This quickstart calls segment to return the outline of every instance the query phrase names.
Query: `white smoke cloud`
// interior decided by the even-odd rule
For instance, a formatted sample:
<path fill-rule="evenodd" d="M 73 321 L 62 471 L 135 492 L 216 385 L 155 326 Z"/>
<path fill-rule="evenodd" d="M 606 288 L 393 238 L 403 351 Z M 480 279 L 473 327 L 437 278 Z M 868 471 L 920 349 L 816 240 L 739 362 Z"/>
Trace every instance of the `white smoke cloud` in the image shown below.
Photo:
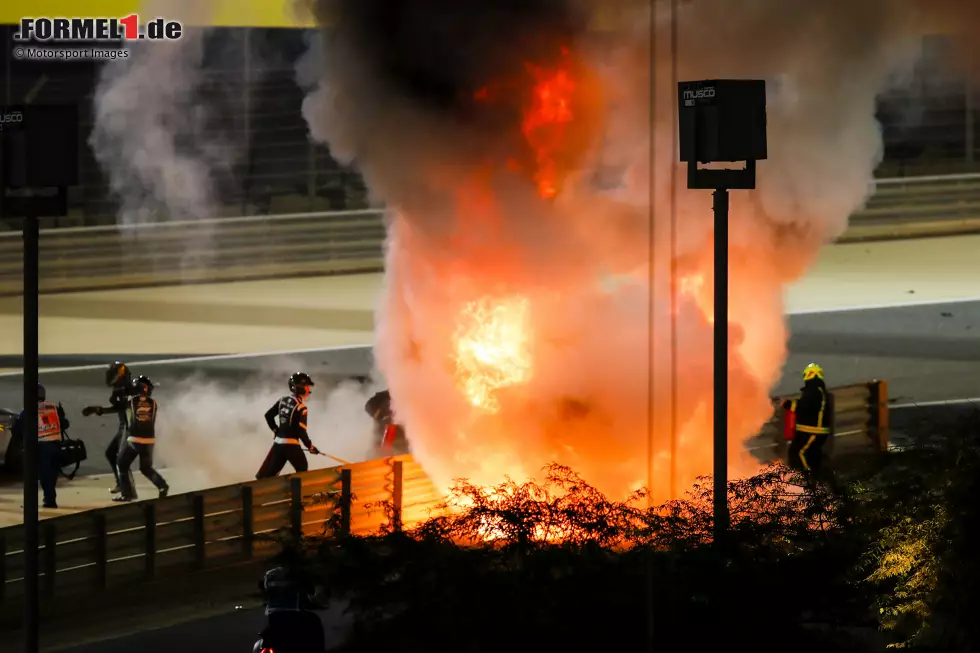
<path fill-rule="evenodd" d="M 211 487 L 253 480 L 273 441 L 273 436 L 264 419 L 264 413 L 286 392 L 281 369 L 298 370 L 295 360 L 232 384 L 196 377 L 161 386 L 155 394 L 160 404 L 157 453 L 159 464 L 180 471 L 180 481 L 192 487 Z M 307 403 L 309 411 L 309 434 L 314 445 L 324 453 L 334 457 L 307 455 L 310 469 L 335 467 L 341 464 L 334 458 L 353 463 L 373 458 L 375 451 L 373 422 L 364 410 L 365 401 L 379 389 L 377 384 L 363 385 L 354 381 L 345 381 L 332 386 L 319 382 Z M 292 473 L 288 463 L 283 473 Z"/>
<path fill-rule="evenodd" d="M 149 2 L 140 13 L 181 19 L 185 26 L 180 39 L 172 42 L 138 41 L 128 44 L 129 56 L 106 63 L 101 69 L 94 95 L 94 126 L 89 141 L 95 157 L 105 173 L 111 194 L 119 206 L 117 221 L 123 228 L 158 221 L 189 221 L 212 218 L 227 213 L 223 205 L 229 192 L 237 189 L 236 166 L 242 159 L 247 141 L 242 132 L 249 99 L 257 79 L 243 73 L 243 47 L 250 47 L 239 32 L 223 34 L 216 45 L 214 29 L 190 26 L 210 23 L 215 3 L 183 1 L 166 4 Z M 210 257 L 212 229 L 202 226 L 187 230 L 184 265 L 199 264 Z M 152 251 L 152 243 L 137 240 L 144 236 L 151 241 L 153 232 L 128 230 L 133 246 L 142 245 Z M 262 71 L 261 62 L 252 62 L 252 71 Z"/>

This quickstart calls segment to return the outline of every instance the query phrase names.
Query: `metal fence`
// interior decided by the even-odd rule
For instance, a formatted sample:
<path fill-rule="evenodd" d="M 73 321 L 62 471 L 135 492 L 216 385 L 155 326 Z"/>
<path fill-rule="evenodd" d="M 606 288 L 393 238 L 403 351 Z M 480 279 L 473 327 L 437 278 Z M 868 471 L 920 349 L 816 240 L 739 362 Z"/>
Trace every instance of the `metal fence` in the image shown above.
<path fill-rule="evenodd" d="M 345 210 L 368 207 L 367 192 L 359 174 L 335 162 L 327 148 L 312 141 L 300 108 L 306 91 L 297 84 L 296 62 L 306 51 L 304 30 L 223 29 L 210 43 L 205 54 L 206 68 L 183 82 L 193 85 L 193 94 L 177 99 L 187 105 L 187 113 L 203 113 L 197 130 L 173 130 L 178 136 L 173 145 L 178 153 L 201 148 L 201 140 L 212 150 L 222 149 L 221 164 L 212 166 L 216 199 L 203 210 L 210 217 Z M 100 69 L 89 63 L 23 63 L 10 60 L 9 53 L 0 53 L 7 59 L 0 94 L 0 103 L 73 103 L 80 108 L 80 184 L 69 190 L 70 216 L 50 221 L 53 226 L 84 226 L 115 223 L 120 201 L 110 192 L 108 179 L 89 142 L 94 123 L 94 103 Z M 160 84 L 174 84 L 166 77 L 177 74 L 163 72 Z M 0 27 L 0 39 L 9 36 L 10 27 Z"/>
<path fill-rule="evenodd" d="M 57 619 L 60 613 L 93 611 L 93 600 L 112 599 L 120 590 L 144 588 L 156 581 L 192 576 L 277 554 L 283 540 L 304 537 L 373 534 L 386 527 L 411 527 L 427 519 L 438 507 L 443 498 L 418 464 L 408 454 L 335 468 L 305 472 L 51 518 L 40 521 L 39 584 L 44 598 L 42 612 L 46 619 Z M 0 630 L 16 628 L 24 596 L 25 558 L 23 525 L 0 528 Z"/>
<path fill-rule="evenodd" d="M 206 53 L 206 72 L 197 81 L 197 109 L 205 105 L 211 113 L 206 137 L 214 137 L 231 146 L 228 171 L 215 182 L 219 197 L 205 213 L 213 217 L 368 209 L 368 195 L 362 180 L 354 170 L 338 165 L 325 147 L 311 143 L 301 110 L 304 92 L 297 82 L 297 63 L 307 50 L 308 31 L 287 29 L 217 29 Z M 881 177 L 980 172 L 977 132 L 980 127 L 976 88 L 955 74 L 939 75 L 935 63 L 918 72 L 907 85 L 880 98 L 879 117 L 883 125 L 885 159 L 877 175 Z M 3 76 L 0 99 L 7 103 L 74 102 L 81 108 L 82 140 L 87 140 L 92 128 L 92 105 L 98 70 L 93 63 L 28 63 L 13 61 L 9 52 L 2 52 Z M 89 147 L 83 147 L 81 157 L 82 182 L 70 191 L 70 216 L 50 222 L 51 226 L 83 226 L 115 223 L 119 202 L 109 193 L 107 180 Z M 0 37 L 7 38 L 12 27 L 0 27 Z"/>

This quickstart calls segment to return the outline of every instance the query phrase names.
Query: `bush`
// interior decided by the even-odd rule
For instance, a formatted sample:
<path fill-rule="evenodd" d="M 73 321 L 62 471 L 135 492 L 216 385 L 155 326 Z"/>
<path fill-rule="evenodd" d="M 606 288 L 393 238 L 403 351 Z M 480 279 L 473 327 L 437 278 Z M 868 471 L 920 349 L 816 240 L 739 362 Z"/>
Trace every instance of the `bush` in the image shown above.
<path fill-rule="evenodd" d="M 871 600 L 849 574 L 864 549 L 841 518 L 847 500 L 818 486 L 803 484 L 783 468 L 774 467 L 754 478 L 730 484 L 733 529 L 724 550 L 711 544 L 711 486 L 703 480 L 688 498 L 651 509 L 641 507 L 643 492 L 619 503 L 608 499 L 567 468 L 552 465 L 543 484 L 506 482 L 490 489 L 459 482 L 447 502 L 449 515 L 434 517 L 414 529 L 362 538 L 310 541 L 305 552 L 325 586 L 349 599 L 355 625 L 348 651 L 373 651 L 392 645 L 403 651 L 485 651 L 547 649 L 583 650 L 614 645 L 647 647 L 652 637 L 658 647 L 751 646 L 753 650 L 858 650 L 840 627 L 872 624 Z"/>
<path fill-rule="evenodd" d="M 912 446 L 904 453 L 892 456 L 889 467 L 871 481 L 867 528 L 876 530 L 876 537 L 865 558 L 863 568 L 875 590 L 882 627 L 896 646 L 932 651 L 964 652 L 980 650 L 980 629 L 973 606 L 979 604 L 980 568 L 975 562 L 980 543 L 980 414 L 973 412 L 963 419 L 955 421 L 923 421 L 915 425 Z"/>
<path fill-rule="evenodd" d="M 370 537 L 314 538 L 290 553 L 336 595 L 349 600 L 354 626 L 346 651 L 450 651 L 462 653 L 509 650 L 586 650 L 619 646 L 679 650 L 750 647 L 754 651 L 872 651 L 888 645 L 927 652 L 980 650 L 980 622 L 974 617 L 980 574 L 974 556 L 980 545 L 980 414 L 959 422 L 930 420 L 917 426 L 918 436 L 906 451 L 861 461 L 829 483 L 809 483 L 779 465 L 728 486 L 733 525 L 723 548 L 711 542 L 712 508 L 710 479 L 700 479 L 687 498 L 649 509 L 642 491 L 622 502 L 611 501 L 566 467 L 549 466 L 544 484 L 506 482 L 488 489 L 459 481 L 444 506 L 448 511 L 406 531 L 382 532 Z"/>

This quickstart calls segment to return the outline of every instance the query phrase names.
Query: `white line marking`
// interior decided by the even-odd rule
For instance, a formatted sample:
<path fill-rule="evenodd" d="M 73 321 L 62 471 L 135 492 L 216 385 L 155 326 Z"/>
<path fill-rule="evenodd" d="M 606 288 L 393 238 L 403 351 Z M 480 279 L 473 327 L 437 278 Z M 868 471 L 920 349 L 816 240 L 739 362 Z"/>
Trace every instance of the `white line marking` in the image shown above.
<path fill-rule="evenodd" d="M 939 406 L 949 406 L 975 404 L 980 405 L 980 397 L 975 398 L 966 398 L 920 402 L 913 402 L 889 405 L 889 410 L 897 410 L 913 408 L 919 408 Z"/>
<path fill-rule="evenodd" d="M 932 300 L 925 300 L 913 302 L 900 302 L 877 304 L 823 308 L 795 310 L 787 312 L 788 316 L 806 315 L 841 312 L 852 312 L 876 310 L 902 308 L 913 308 L 943 305 L 950 305 L 980 302 L 980 296 L 973 297 Z"/>
<path fill-rule="evenodd" d="M 154 360 L 126 362 L 129 367 L 140 367 L 156 365 L 172 365 L 186 363 L 192 363 L 255 358 L 298 355 L 335 351 L 350 351 L 362 349 L 371 349 L 372 345 L 344 345 L 330 347 L 306 349 L 262 352 L 239 354 L 230 354 Z M 104 364 L 71 366 L 52 368 L 42 368 L 40 374 L 45 374 L 80 371 L 103 370 L 112 361 L 108 361 Z M 18 377 L 23 375 L 23 371 L 0 373 L 0 378 Z"/>
<path fill-rule="evenodd" d="M 304 349 L 203 356 L 192 356 L 181 358 L 127 362 L 129 366 L 173 365 L 178 364 L 281 356 L 298 355 L 334 351 L 348 351 L 362 349 L 371 349 L 373 345 L 344 345 L 331 347 Z M 972 298 L 965 298 L 942 300 L 928 300 L 919 302 L 856 306 L 849 306 L 815 309 L 807 309 L 787 312 L 787 316 L 800 316 L 830 313 L 853 312 L 907 307 L 911 308 L 952 304 L 980 302 L 980 296 Z M 106 368 L 107 364 L 70 366 L 41 369 L 42 374 L 82 371 L 100 370 Z M 0 373 L 0 378 L 18 377 L 23 375 L 22 371 Z M 896 405 L 891 408 L 902 408 L 934 404 L 918 404 Z M 962 403 L 980 400 L 953 400 Z M 950 402 L 936 402 L 937 405 Z"/>

